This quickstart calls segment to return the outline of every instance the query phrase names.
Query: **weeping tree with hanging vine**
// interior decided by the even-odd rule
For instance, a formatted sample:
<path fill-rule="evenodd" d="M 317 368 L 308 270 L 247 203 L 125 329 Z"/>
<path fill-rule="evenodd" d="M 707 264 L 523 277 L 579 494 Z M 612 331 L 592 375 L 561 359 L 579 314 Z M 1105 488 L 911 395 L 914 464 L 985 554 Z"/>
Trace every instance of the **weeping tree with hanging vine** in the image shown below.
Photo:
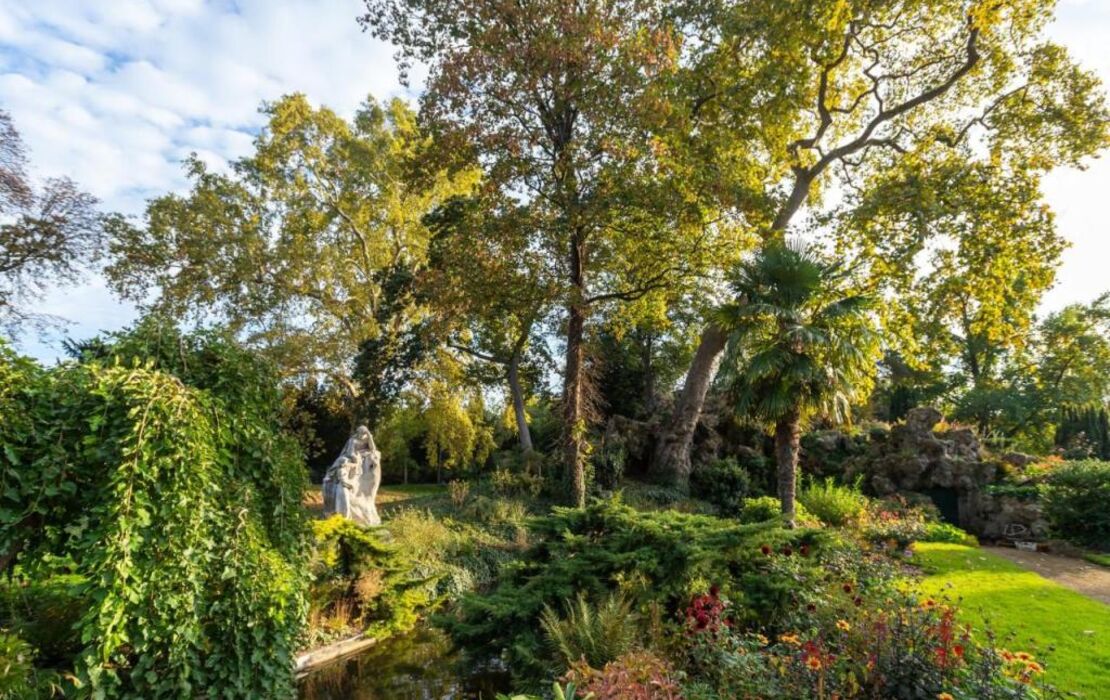
<path fill-rule="evenodd" d="M 165 324 L 144 321 L 136 330 L 84 345 L 79 360 L 44 371 L 4 350 L 0 357 L 0 375 L 13 379 L 0 394 L 3 481 L 0 499 L 0 562 L 6 575 L 35 582 L 62 573 L 80 580 L 81 615 L 73 630 L 81 649 L 70 661 L 77 696 L 143 698 L 197 697 L 219 687 L 222 697 L 286 697 L 293 692 L 292 661 L 302 633 L 306 606 L 306 525 L 300 502 L 305 476 L 303 459 L 294 441 L 278 433 L 280 396 L 272 368 L 222 335 L 205 333 L 183 336 Z"/>

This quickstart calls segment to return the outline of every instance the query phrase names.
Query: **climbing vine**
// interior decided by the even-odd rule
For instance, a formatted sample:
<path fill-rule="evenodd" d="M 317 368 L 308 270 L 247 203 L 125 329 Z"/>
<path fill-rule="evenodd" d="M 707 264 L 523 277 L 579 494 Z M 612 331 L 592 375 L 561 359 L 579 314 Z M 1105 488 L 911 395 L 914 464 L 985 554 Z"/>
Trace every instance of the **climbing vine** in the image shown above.
<path fill-rule="evenodd" d="M 49 575 L 58 568 L 80 576 L 84 612 L 75 626 L 82 648 L 72 661 L 78 696 L 143 698 L 198 697 L 218 688 L 221 697 L 283 697 L 292 694 L 292 657 L 302 633 L 307 604 L 306 527 L 298 501 L 305 478 L 302 459 L 294 443 L 277 433 L 278 392 L 266 365 L 218 335 L 181 336 L 155 324 L 143 324 L 134 331 L 83 348 L 77 361 L 49 371 L 32 372 L 10 353 L 0 354 L 0 375 L 21 377 L 17 390 L 0 393 L 3 411 L 4 497 L 0 520 L 0 543 L 5 569 L 15 575 Z"/>

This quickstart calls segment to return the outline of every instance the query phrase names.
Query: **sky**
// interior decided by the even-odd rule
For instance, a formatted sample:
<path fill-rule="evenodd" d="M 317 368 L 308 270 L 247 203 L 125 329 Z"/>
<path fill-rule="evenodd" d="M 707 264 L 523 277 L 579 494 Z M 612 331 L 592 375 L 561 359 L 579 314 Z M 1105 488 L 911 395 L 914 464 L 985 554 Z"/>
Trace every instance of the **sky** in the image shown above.
<path fill-rule="evenodd" d="M 216 169 L 247 153 L 263 120 L 257 109 L 264 102 L 292 92 L 304 92 L 310 100 L 350 117 L 368 94 L 382 100 L 396 95 L 416 97 L 398 83 L 392 48 L 362 33 L 355 19 L 364 9 L 360 0 L 0 0 L 0 108 L 9 111 L 29 150 L 34 174 L 39 177 L 67 175 L 101 200 L 103 210 L 140 215 L 148 198 L 187 188 L 181 162 L 192 151 Z M 1064 254 L 1057 286 L 1045 296 L 1042 312 L 1093 299 L 1110 288 L 1110 222 L 1104 197 L 1110 196 L 1110 152 L 1083 171 L 1068 169 L 1052 172 L 1045 182 L 1046 197 L 1057 215 L 1059 231 L 1073 244 Z M 45 340 L 25 339 L 19 349 L 44 361 L 58 357 L 61 337 L 83 338 L 133 322 L 135 309 L 114 299 L 100 278 L 92 275 L 84 285 L 52 290 L 36 309 L 71 321 L 65 331 Z M 1050 35 L 1110 86 L 1110 0 L 1061 0 Z"/>

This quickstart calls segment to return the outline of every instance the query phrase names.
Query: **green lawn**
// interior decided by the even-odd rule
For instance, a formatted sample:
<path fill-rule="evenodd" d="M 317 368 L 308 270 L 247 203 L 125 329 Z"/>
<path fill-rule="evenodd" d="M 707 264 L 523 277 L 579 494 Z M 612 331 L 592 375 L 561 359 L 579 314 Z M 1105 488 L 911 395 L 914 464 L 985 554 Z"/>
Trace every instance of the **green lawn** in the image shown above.
<path fill-rule="evenodd" d="M 918 543 L 914 548 L 927 575 L 922 585 L 927 594 L 961 599 L 962 614 L 967 622 L 978 625 L 987 620 L 1000 638 L 999 644 L 1013 650 L 1040 651 L 1048 669 L 1048 681 L 1057 687 L 1091 700 L 1110 698 L 1110 607 L 1076 593 L 993 554 L 969 546 L 934 543 Z"/>

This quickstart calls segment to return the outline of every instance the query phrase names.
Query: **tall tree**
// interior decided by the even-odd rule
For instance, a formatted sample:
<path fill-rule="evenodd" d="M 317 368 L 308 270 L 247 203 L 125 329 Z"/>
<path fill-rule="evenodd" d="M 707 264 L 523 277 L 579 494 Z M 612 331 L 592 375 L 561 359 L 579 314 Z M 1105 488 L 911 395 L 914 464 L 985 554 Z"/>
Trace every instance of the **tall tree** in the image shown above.
<path fill-rule="evenodd" d="M 263 108 L 270 121 L 256 141 L 254 154 L 234 163 L 229 174 L 211 172 L 195 157 L 186 162 L 193 187 L 186 196 L 168 195 L 150 202 L 143 227 L 117 220 L 108 277 L 121 295 L 153 306 L 174 316 L 223 321 L 275 358 L 288 375 L 318 375 L 346 389 L 355 412 L 374 419 L 399 390 L 422 351 L 417 329 L 425 315 L 416 282 L 426 266 L 429 234 L 422 217 L 448 198 L 470 191 L 478 179 L 473 169 L 450 170 L 428 161 L 430 138 L 417 126 L 415 114 L 399 99 L 382 106 L 369 100 L 349 123 L 325 107 L 313 108 L 303 95 L 290 95 Z M 378 394 L 363 393 L 352 377 L 356 356 L 362 384 Z"/>
<path fill-rule="evenodd" d="M 896 0 L 888 2 L 829 0 L 727 0 L 715 3 L 691 3 L 684 27 L 698 36 L 681 82 L 690 96 L 680 121 L 691 125 L 697 141 L 691 150 L 711 163 L 723 163 L 720 173 L 738 173 L 728 198 L 743 219 L 768 239 L 777 239 L 798 225 L 798 214 L 828 191 L 844 192 L 867 186 L 870 176 L 926 154 L 948 151 L 989 160 L 1015 149 L 1040 156 L 1028 166 L 1042 172 L 1058 164 L 1075 164 L 1107 142 L 1107 113 L 1097 80 L 1071 63 L 1064 50 L 1043 40 L 1043 28 L 1052 17 L 1053 0 Z M 711 325 L 705 331 L 679 397 L 669 433 L 658 442 L 657 469 L 680 480 L 689 472 L 689 444 L 727 334 Z M 736 149 L 735 133 L 750 138 L 748 148 Z"/>
<path fill-rule="evenodd" d="M 778 475 L 778 490 L 785 519 L 793 526 L 799 445 L 803 422 L 816 414 L 838 423 L 850 417 L 852 402 L 866 396 L 876 369 L 879 346 L 870 313 L 872 299 L 846 291 L 847 271 L 802 246 L 772 242 L 753 259 L 741 265 L 732 284 L 738 302 L 723 306 L 718 313 L 718 324 L 730 332 L 722 376 L 736 413 L 773 424 Z"/>
<path fill-rule="evenodd" d="M 13 338 L 29 327 L 42 328 L 57 321 L 27 308 L 27 303 L 38 300 L 46 290 L 55 285 L 78 282 L 88 267 L 99 260 L 103 242 L 103 219 L 96 209 L 96 200 L 67 178 L 50 178 L 37 187 L 27 172 L 27 153 L 21 137 L 7 112 L 0 109 L 0 332 Z"/>
<path fill-rule="evenodd" d="M 498 380 L 507 386 L 521 450 L 529 453 L 533 448 L 526 411 L 525 372 L 530 350 L 543 345 L 535 342 L 542 321 L 558 294 L 558 267 L 531 245 L 536 224 L 530 217 L 531 209 L 490 190 L 472 197 L 452 199 L 427 218 L 433 235 L 430 253 L 429 295 L 440 332 L 451 347 L 493 368 Z"/>
<path fill-rule="evenodd" d="M 966 394 L 961 418 L 974 420 L 985 434 L 992 426 L 995 400 L 1004 376 L 1032 339 L 1035 308 L 1052 284 L 1066 243 L 1055 229 L 1054 218 L 1043 201 L 1038 174 L 1021 161 L 982 163 L 948 153 L 937 162 L 916 160 L 877 176 L 846 217 L 847 224 L 836 231 L 841 252 L 867 260 L 874 288 L 883 292 L 888 302 L 883 306 L 889 342 L 912 367 L 950 374 L 948 389 Z"/>
<path fill-rule="evenodd" d="M 523 3 L 488 0 L 443 3 L 436 0 L 366 0 L 368 12 L 361 20 L 377 36 L 397 44 L 403 72 L 415 59 L 430 67 L 421 112 L 436 129 L 473 148 L 486 169 L 489 184 L 506 195 L 518 197 L 532 209 L 536 249 L 560 261 L 560 301 L 565 311 L 563 386 L 566 467 L 571 477 L 574 502 L 584 504 L 586 492 L 585 468 L 589 397 L 585 369 L 588 325 L 598 304 L 637 297 L 661 285 L 690 259 L 702 243 L 704 213 L 698 204 L 637 189 L 657 167 L 658 154 L 650 150 L 645 128 L 661 112 L 657 84 L 676 67 L 677 53 L 674 31 L 657 4 L 646 0 L 587 1 L 547 0 Z"/>

